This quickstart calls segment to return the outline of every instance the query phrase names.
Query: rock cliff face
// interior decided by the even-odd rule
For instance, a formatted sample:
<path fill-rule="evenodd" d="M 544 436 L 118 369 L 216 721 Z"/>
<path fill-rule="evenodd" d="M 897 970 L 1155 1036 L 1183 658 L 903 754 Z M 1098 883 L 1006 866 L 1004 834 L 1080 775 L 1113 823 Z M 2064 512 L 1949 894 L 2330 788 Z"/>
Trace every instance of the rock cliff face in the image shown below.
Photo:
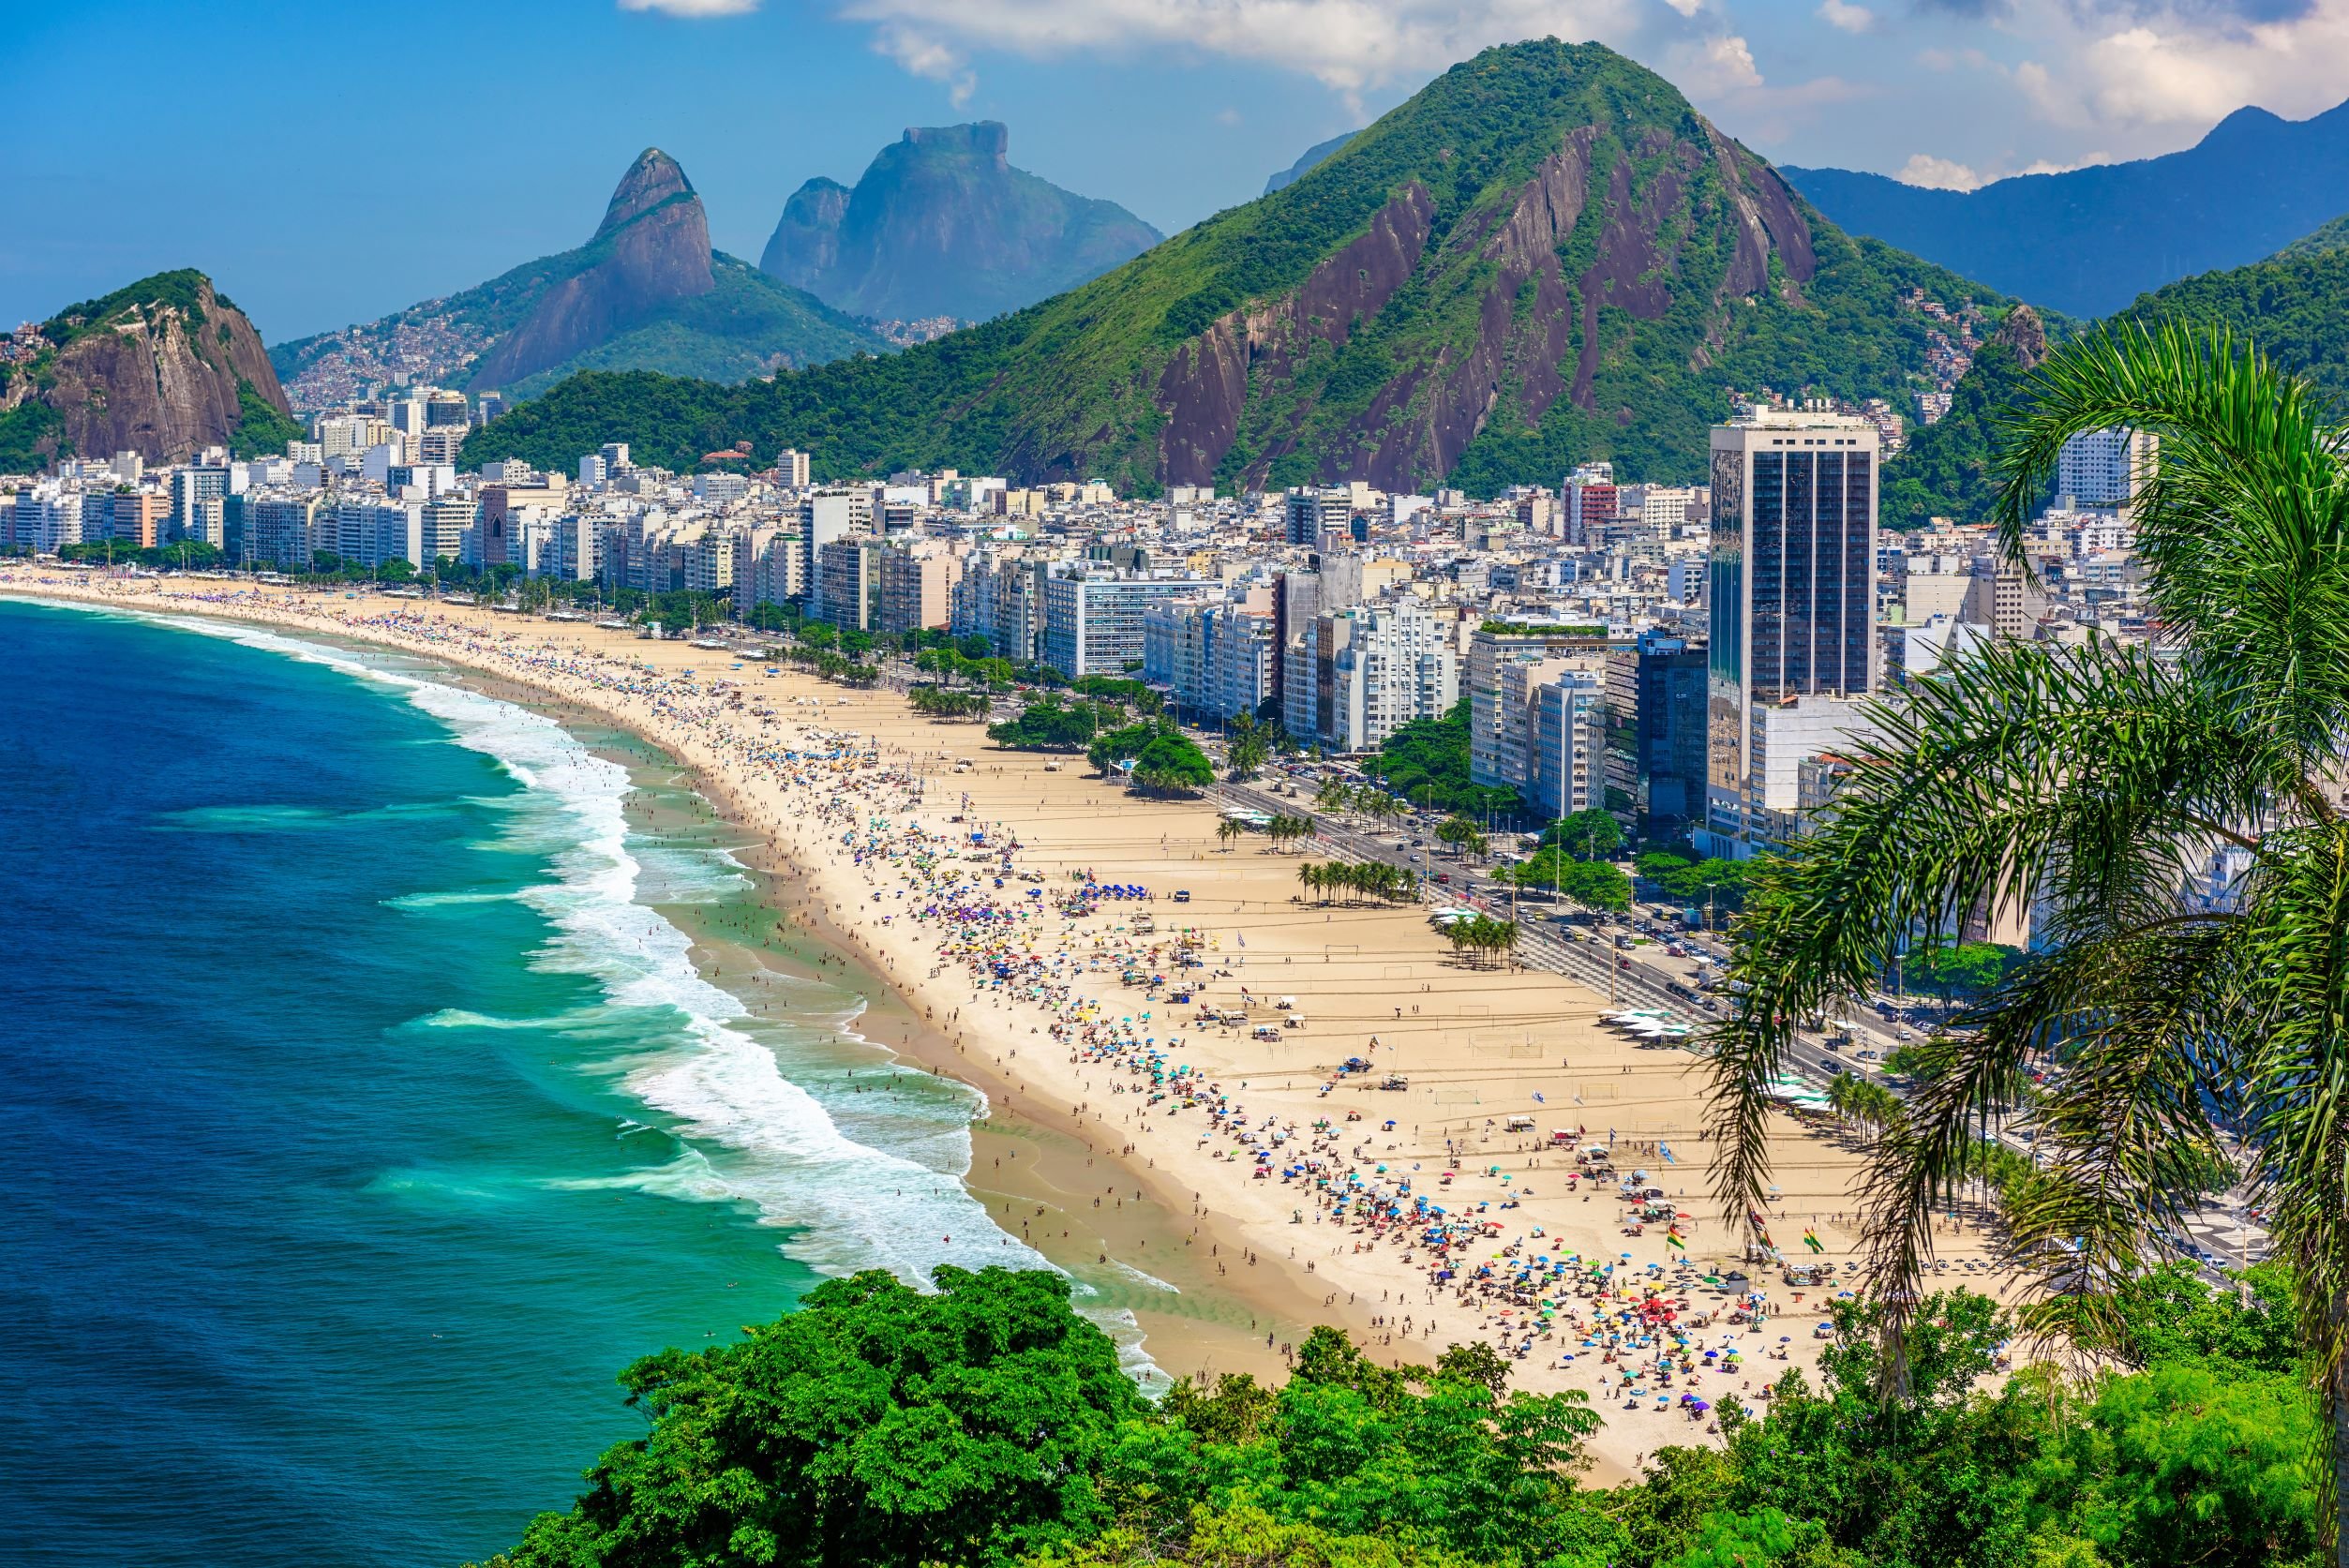
<path fill-rule="evenodd" d="M 853 314 L 891 321 L 943 316 L 980 321 L 1080 285 L 1159 243 L 1159 232 L 1114 203 L 1077 196 L 1008 164 L 1008 129 L 996 121 L 950 127 L 908 128 L 902 141 L 879 153 L 852 191 L 825 177 L 808 181 L 791 199 L 760 261 L 764 271 Z"/>
<path fill-rule="evenodd" d="M 678 163 L 658 149 L 646 149 L 624 175 L 583 256 L 585 265 L 546 291 L 527 318 L 488 353 L 472 379 L 485 387 L 507 387 L 562 363 L 651 319 L 674 302 L 708 293 L 715 287 L 706 213 Z"/>
<path fill-rule="evenodd" d="M 1447 477 L 1488 427 L 1539 429 L 1554 406 L 1629 426 L 1630 407 L 1602 408 L 1598 378 L 1610 354 L 1674 314 L 1702 321 L 1704 340 L 1688 353 L 1696 366 L 1727 331 L 1731 305 L 1769 291 L 1794 306 L 1818 268 L 1809 228 L 1770 168 L 1692 113 L 1681 127 L 1575 126 L 1524 180 L 1507 184 L 1469 209 L 1430 246 L 1435 202 L 1415 181 L 1380 208 L 1366 231 L 1320 263 L 1296 289 L 1221 317 L 1169 360 L 1158 381 L 1160 474 L 1166 484 L 1257 483 L 1306 455 L 1314 480 L 1364 479 L 1382 488 L 1406 490 Z M 1323 417 L 1334 378 L 1312 362 L 1309 338 L 1343 355 L 1352 336 L 1378 326 L 1390 299 L 1414 283 L 1429 301 L 1444 300 L 1452 328 L 1406 360 L 1390 355 L 1393 370 L 1367 401 L 1335 420 Z M 1251 455 L 1234 473 L 1226 460 L 1248 435 Z M 1278 413 L 1247 430 L 1250 407 Z"/>
<path fill-rule="evenodd" d="M 257 408 L 282 417 L 288 405 L 265 350 L 249 321 L 199 272 L 158 274 L 102 298 L 68 307 L 42 327 L 53 349 L 12 377 L 0 396 L 0 419 L 31 435 L 24 444 L 44 459 L 68 455 L 102 456 L 128 449 L 154 462 L 184 461 L 210 446 L 234 446 L 239 429 Z"/>

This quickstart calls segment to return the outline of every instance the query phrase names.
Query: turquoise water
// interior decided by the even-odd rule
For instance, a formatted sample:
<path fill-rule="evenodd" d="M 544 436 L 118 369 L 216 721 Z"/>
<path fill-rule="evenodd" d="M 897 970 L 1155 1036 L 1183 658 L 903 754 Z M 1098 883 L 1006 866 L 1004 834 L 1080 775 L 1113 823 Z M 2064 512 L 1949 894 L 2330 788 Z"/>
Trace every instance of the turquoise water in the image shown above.
<path fill-rule="evenodd" d="M 439 681 L 435 670 L 384 657 L 80 611 L 0 603 L 0 939 L 7 942 L 0 1140 L 0 1355 L 22 1411 L 0 1458 L 0 1563 L 451 1564 L 509 1545 L 531 1512 L 566 1505 L 596 1452 L 642 1429 L 612 1379 L 625 1361 L 666 1345 L 705 1345 L 785 1308 L 824 1272 L 879 1265 L 919 1276 L 937 1262 L 1033 1263 L 961 1189 L 974 1101 L 958 1086 L 896 1068 L 853 1034 L 858 997 L 816 980 L 768 976 L 748 1006 L 697 975 L 688 933 L 755 936 L 763 918 L 746 876 L 655 754 L 583 742 L 544 717 Z M 899 1092 L 860 1095 L 885 1072 Z"/>

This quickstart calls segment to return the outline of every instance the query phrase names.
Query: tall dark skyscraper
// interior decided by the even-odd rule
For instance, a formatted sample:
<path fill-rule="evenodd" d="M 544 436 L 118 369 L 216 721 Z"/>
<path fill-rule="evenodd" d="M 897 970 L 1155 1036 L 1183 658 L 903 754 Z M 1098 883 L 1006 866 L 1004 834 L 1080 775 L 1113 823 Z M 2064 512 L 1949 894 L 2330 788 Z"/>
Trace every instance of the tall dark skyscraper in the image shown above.
<path fill-rule="evenodd" d="M 1713 428 L 1706 817 L 1713 835 L 1749 842 L 1760 810 L 1793 811 L 1796 731 L 1818 727 L 1831 742 L 1832 707 L 1800 701 L 1812 696 L 1858 696 L 1871 691 L 1878 437 L 1865 421 L 1802 411 L 1761 410 L 1746 420 Z M 1788 729 L 1780 744 L 1772 744 L 1770 731 Z"/>

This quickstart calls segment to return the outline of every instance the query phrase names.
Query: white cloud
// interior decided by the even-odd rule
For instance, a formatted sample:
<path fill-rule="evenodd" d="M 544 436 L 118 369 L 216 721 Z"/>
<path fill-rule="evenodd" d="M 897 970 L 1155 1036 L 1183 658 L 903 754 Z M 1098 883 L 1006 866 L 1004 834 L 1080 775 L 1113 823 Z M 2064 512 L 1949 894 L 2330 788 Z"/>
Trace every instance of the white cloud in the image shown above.
<path fill-rule="evenodd" d="M 892 22 L 885 22 L 876 28 L 872 47 L 912 75 L 946 83 L 950 103 L 958 110 L 965 105 L 976 88 L 976 77 L 959 52 L 930 33 Z"/>
<path fill-rule="evenodd" d="M 1816 14 L 1832 26 L 1848 33 L 1863 34 L 1874 30 L 1878 20 L 1874 12 L 1864 7 L 1850 3 L 1847 0 L 1822 0 Z"/>
<path fill-rule="evenodd" d="M 1962 163 L 1930 155 L 1921 153 L 1912 156 L 1894 177 L 1903 183 L 1930 189 L 1969 191 L 1985 183 L 1973 169 Z"/>
<path fill-rule="evenodd" d="M 1643 0 L 840 0 L 839 14 L 848 20 L 904 30 L 926 41 L 964 51 L 1000 50 L 1034 58 L 1053 58 L 1088 52 L 1183 51 L 1297 69 L 1345 94 L 1422 76 L 1492 44 L 1550 35 L 1576 40 L 1594 38 L 1623 48 L 1639 42 L 1652 11 Z"/>
<path fill-rule="evenodd" d="M 638 12 L 653 11 L 683 18 L 697 19 L 745 14 L 757 9 L 761 0 L 619 0 L 620 8 Z"/>
<path fill-rule="evenodd" d="M 2287 117 L 2301 117 L 2333 107 L 2349 92 L 2342 63 L 2349 58 L 2349 0 L 2309 0 L 2297 7 L 2240 7 L 2153 0 L 2134 5 L 2109 2 L 2016 12 L 2015 27 L 2032 54 L 2012 72 L 2016 86 L 2042 118 L 2058 127 L 2143 131 L 2174 146 L 2179 127 L 2200 130 L 2247 104 L 2257 104 Z"/>
<path fill-rule="evenodd" d="M 1733 35 L 1716 35 L 1673 50 L 1673 67 L 1668 74 L 1683 92 L 1695 97 L 1713 97 L 1763 87 L 1763 79 L 1745 38 Z"/>

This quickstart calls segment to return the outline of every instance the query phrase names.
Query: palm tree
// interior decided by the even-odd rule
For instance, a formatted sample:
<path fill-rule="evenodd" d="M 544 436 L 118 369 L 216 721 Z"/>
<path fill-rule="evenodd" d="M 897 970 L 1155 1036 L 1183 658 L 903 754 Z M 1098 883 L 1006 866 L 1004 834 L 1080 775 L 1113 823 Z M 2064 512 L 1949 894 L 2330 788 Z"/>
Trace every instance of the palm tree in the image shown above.
<path fill-rule="evenodd" d="M 1216 836 L 1227 852 L 1232 842 L 1245 830 L 1238 822 L 1228 817 L 1219 819 L 1216 830 Z"/>
<path fill-rule="evenodd" d="M 1902 949 L 1955 936 L 1976 913 L 2032 912 L 2038 950 L 1968 1008 L 1967 1033 L 1940 1033 L 1924 1047 L 1934 1066 L 1877 1142 L 1863 1194 L 1868 1269 L 1890 1322 L 1889 1387 L 1906 1392 L 1902 1339 L 1933 1245 L 1928 1215 L 1963 1187 L 1972 1141 L 2019 1101 L 2032 1067 L 2059 1058 L 2066 1068 L 2033 1114 L 2042 1171 L 2008 1195 L 2006 1258 L 2030 1283 L 2027 1328 L 2110 1344 L 2112 1286 L 2140 1268 L 2197 1205 L 2228 1127 L 2295 1277 L 2298 1309 L 2329 1415 L 2336 1510 L 2349 1500 L 2349 825 L 2339 799 L 2349 706 L 2349 432 L 2312 387 L 2227 336 L 2131 326 L 2079 339 L 2042 364 L 2003 431 L 1997 522 L 2008 569 L 2022 570 L 2026 523 L 2072 435 L 2125 426 L 2160 438 L 2160 473 L 2141 477 L 2133 507 L 2158 644 L 1995 645 L 1923 679 L 1875 714 L 1879 726 L 1818 830 L 1756 876 L 1733 971 L 1749 988 L 1715 1037 L 1716 1192 L 1731 1215 L 1757 1209 L 1767 1186 L 1766 1086 L 1785 1064 L 1793 1022 L 1872 993 Z M 2335 1516 L 2336 1561 L 2349 1565 L 2349 1536 Z"/>

